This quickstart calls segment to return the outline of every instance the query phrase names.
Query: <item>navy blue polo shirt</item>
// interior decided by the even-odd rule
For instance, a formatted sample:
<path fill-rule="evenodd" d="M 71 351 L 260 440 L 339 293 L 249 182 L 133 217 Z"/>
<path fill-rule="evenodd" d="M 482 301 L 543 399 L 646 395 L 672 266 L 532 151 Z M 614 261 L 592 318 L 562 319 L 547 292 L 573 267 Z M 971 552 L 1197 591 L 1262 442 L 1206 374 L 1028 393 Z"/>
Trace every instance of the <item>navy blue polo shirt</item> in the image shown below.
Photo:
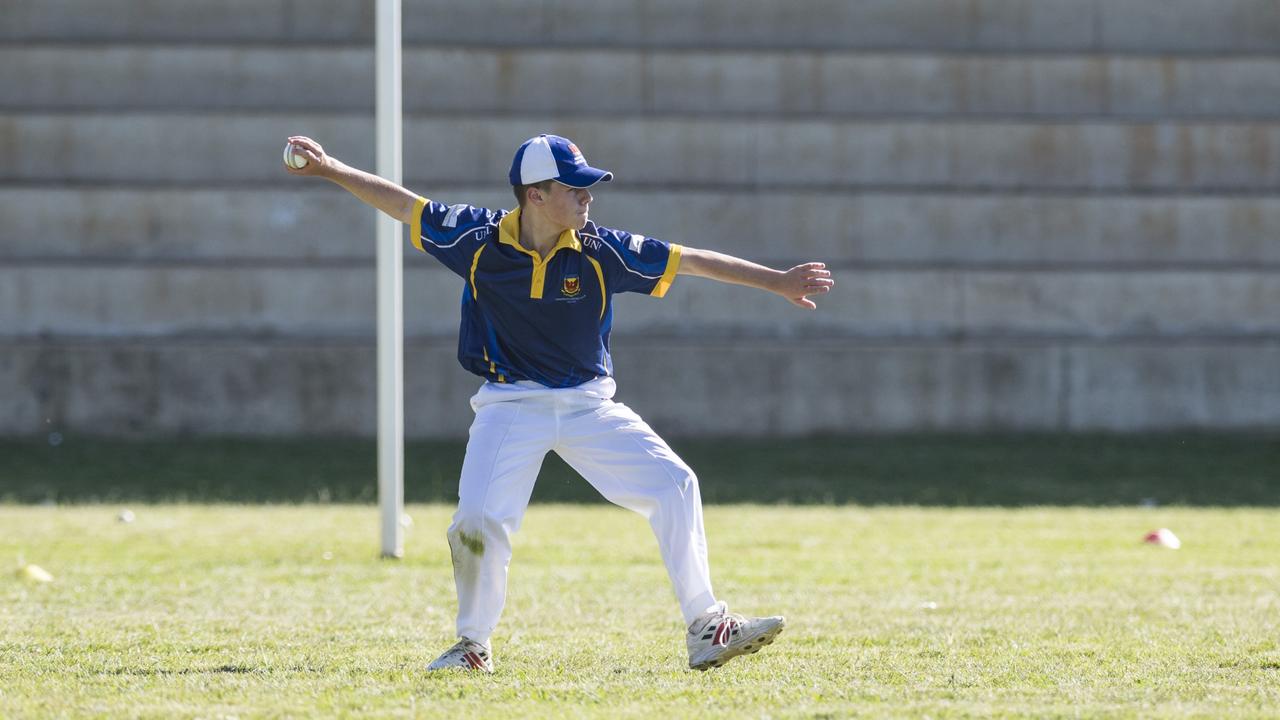
<path fill-rule="evenodd" d="M 678 271 L 682 246 L 622 231 L 600 227 L 589 221 L 582 231 L 566 230 L 545 258 L 518 244 L 520 210 L 491 210 L 463 204 L 445 205 L 419 197 L 414 209 L 410 235 L 414 247 L 435 257 L 463 279 L 458 358 L 464 369 L 495 382 L 530 380 L 552 388 L 571 387 L 613 373 L 609 349 L 614 294 L 626 291 L 663 297 Z"/>

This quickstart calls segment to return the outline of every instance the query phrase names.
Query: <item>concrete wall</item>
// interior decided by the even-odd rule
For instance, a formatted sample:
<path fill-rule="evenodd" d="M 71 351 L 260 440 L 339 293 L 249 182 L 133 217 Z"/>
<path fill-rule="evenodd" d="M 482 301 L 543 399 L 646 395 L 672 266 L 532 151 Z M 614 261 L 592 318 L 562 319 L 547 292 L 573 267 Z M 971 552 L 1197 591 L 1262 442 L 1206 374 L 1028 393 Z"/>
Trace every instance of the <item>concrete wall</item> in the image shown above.
<path fill-rule="evenodd" d="M 478 185 L 506 176 L 514 147 L 539 129 L 552 125 L 581 144 L 591 161 L 615 171 L 628 186 L 695 186 L 754 189 L 980 189 L 990 191 L 1251 192 L 1280 190 L 1280 123 L 1057 123 L 801 120 L 741 120 L 639 117 L 566 119 L 543 115 L 517 119 L 426 117 L 409 119 L 405 127 L 405 180 L 416 183 Z M 326 140 L 326 148 L 360 166 L 372 165 L 372 119 L 352 117 L 265 116 L 148 114 L 106 115 L 11 113 L 0 115 L 0 172 L 10 179 L 30 183 L 180 183 L 186 185 L 280 183 L 280 169 L 268 152 L 293 128 Z M 192 158 L 192 137 L 217 163 L 198 162 Z"/>
<path fill-rule="evenodd" d="M 1253 428 L 1275 424 L 1275 397 L 1280 391 L 1280 342 L 1237 340 L 1199 341 L 1173 346 L 1156 339 L 1101 343 L 1066 340 L 1046 342 L 813 341 L 802 353 L 771 338 L 691 338 L 659 345 L 633 338 L 617 342 L 615 357 L 623 399 L 662 432 L 685 434 L 775 434 L 990 429 L 1128 431 L 1153 427 L 1152 416 L 1161 418 L 1161 427 Z M 8 343 L 0 364 L 0 383 L 24 389 L 6 399 L 6 422 L 24 432 L 57 430 L 111 435 L 221 433 L 265 435 L 342 434 L 375 426 L 373 350 L 367 343 L 326 340 L 105 340 L 94 338 L 51 343 L 33 339 Z M 413 436 L 462 436 L 472 417 L 466 401 L 476 385 L 455 363 L 451 339 L 409 341 L 406 347 L 406 431 Z M 795 394 L 782 399 L 771 387 Z"/>
<path fill-rule="evenodd" d="M 552 0 L 548 2 L 406 0 L 406 184 L 433 199 L 509 207 L 503 180 L 515 145 L 536 132 L 567 133 L 618 180 L 598 193 L 593 214 L 601 223 L 782 266 L 818 258 L 834 267 L 841 285 L 810 314 L 755 291 L 682 277 L 665 300 L 621 298 L 614 342 L 620 394 L 663 432 L 748 434 L 949 429 L 1131 430 L 1280 427 L 1280 6 L 1272 0 L 901 0 L 825 1 Z M 310 134 L 352 165 L 372 167 L 371 3 L 354 0 L 190 0 L 0 0 L 0 434 L 371 434 L 374 430 L 372 211 L 325 184 L 286 177 L 277 158 L 285 135 Z M 409 434 L 458 437 L 471 419 L 465 400 L 477 384 L 453 359 L 460 280 L 410 249 L 405 263 Z"/>
<path fill-rule="evenodd" d="M 1280 10 L 1272 0 L 1131 0 L 1104 3 L 1090 0 L 802 0 L 796 4 L 771 0 L 714 0 L 693 5 L 684 0 L 550 0 L 538 3 L 515 0 L 406 0 L 403 11 L 406 43 L 501 46 L 505 47 L 607 45 L 657 48 L 710 47 L 744 49 L 775 48 L 940 51 L 1178 53 L 1270 53 L 1280 48 Z M 0 39 L 21 40 L 205 42 L 364 43 L 372 41 L 372 3 L 352 0 L 186 0 L 181 4 L 160 0 L 4 0 L 6 22 L 0 28 Z"/>
<path fill-rule="evenodd" d="M 559 111 L 566 104 L 590 103 L 596 112 L 627 114 L 673 113 L 721 118 L 735 114 L 861 117 L 1042 117 L 1049 119 L 1098 116 L 1158 120 L 1276 116 L 1274 96 L 1280 91 L 1280 58 L 1268 56 L 1210 57 L 1099 55 L 909 54 L 839 50 L 810 53 L 780 50 L 725 50 L 600 48 L 530 49 L 453 47 L 407 47 L 402 61 L 406 83 L 405 110 L 412 113 L 542 113 Z M 84 46 L 64 42 L 30 47 L 0 47 L 0 106 L 25 109 L 174 110 L 337 111 L 366 112 L 373 102 L 373 57 L 370 47 L 303 47 L 134 45 Z M 298 77 L 315 80 L 294 84 Z"/>

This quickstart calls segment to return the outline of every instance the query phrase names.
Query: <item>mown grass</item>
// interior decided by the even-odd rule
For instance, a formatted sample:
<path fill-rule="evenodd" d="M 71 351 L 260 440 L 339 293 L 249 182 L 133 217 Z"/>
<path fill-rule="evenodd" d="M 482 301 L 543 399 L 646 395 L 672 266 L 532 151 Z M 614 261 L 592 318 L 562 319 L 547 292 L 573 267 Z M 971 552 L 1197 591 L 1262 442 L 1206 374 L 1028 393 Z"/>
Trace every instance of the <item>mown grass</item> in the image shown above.
<path fill-rule="evenodd" d="M 368 505 L 237 506 L 135 505 L 136 522 L 119 523 L 116 506 L 47 507 L 0 505 L 0 558 L 39 563 L 57 579 L 37 586 L 0 574 L 0 717 L 637 717 L 1268 717 L 1275 717 L 1280 697 L 1280 515 L 1275 509 L 1129 508 L 708 507 L 706 515 L 717 592 L 742 612 L 784 612 L 790 624 L 775 646 L 706 674 L 686 670 L 680 620 L 648 527 L 639 517 L 609 506 L 534 505 L 516 542 L 507 614 L 494 640 L 499 673 L 491 677 L 427 675 L 422 667 L 452 640 L 452 581 L 443 534 L 450 506 L 414 505 L 405 561 L 378 561 L 376 511 Z M 1144 531 L 1162 525 L 1176 530 L 1185 546 L 1176 552 L 1140 543 Z"/>
<path fill-rule="evenodd" d="M 1280 435 L 1189 434 L 1144 436 L 1030 434 L 1002 436 L 922 435 L 788 439 L 674 439 L 672 445 L 700 475 L 704 499 L 710 503 L 759 503 L 981 506 L 1174 504 L 1224 506 L 1280 506 Z M 0 502 L 374 502 L 376 490 L 375 450 L 372 441 L 347 439 L 273 440 L 189 439 L 130 442 L 68 436 L 55 446 L 44 440 L 0 440 Z M 454 502 L 463 449 L 462 442 L 417 442 L 407 444 L 405 492 L 409 502 Z M 595 492 L 553 454 L 548 456 L 534 494 L 534 502 L 594 502 Z"/>

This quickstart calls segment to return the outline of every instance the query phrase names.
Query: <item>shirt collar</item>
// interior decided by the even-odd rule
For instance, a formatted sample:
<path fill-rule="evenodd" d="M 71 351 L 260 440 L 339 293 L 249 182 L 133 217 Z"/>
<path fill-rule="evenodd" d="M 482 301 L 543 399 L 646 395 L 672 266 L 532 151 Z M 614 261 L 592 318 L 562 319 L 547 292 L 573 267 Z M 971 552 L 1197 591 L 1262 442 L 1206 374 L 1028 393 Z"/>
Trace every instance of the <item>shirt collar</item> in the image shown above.
<path fill-rule="evenodd" d="M 499 242 L 512 246 L 520 251 L 533 257 L 537 263 L 546 261 L 535 251 L 523 247 L 519 242 L 520 218 L 521 209 L 517 208 L 504 216 L 499 223 Z M 576 231 L 570 228 L 565 230 L 560 236 L 556 244 L 547 255 L 547 260 L 561 249 L 570 249 L 581 252 L 582 244 Z"/>

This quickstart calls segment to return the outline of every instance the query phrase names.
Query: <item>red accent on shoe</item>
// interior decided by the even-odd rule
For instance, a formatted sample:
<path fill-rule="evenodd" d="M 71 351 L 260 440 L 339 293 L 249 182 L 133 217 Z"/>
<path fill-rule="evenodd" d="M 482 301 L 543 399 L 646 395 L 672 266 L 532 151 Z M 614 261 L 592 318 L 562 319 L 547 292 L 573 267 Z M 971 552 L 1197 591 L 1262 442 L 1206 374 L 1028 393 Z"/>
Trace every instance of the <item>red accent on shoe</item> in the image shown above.
<path fill-rule="evenodd" d="M 724 620 L 717 627 L 711 644 L 719 646 L 725 646 L 729 643 L 732 620 Z"/>

